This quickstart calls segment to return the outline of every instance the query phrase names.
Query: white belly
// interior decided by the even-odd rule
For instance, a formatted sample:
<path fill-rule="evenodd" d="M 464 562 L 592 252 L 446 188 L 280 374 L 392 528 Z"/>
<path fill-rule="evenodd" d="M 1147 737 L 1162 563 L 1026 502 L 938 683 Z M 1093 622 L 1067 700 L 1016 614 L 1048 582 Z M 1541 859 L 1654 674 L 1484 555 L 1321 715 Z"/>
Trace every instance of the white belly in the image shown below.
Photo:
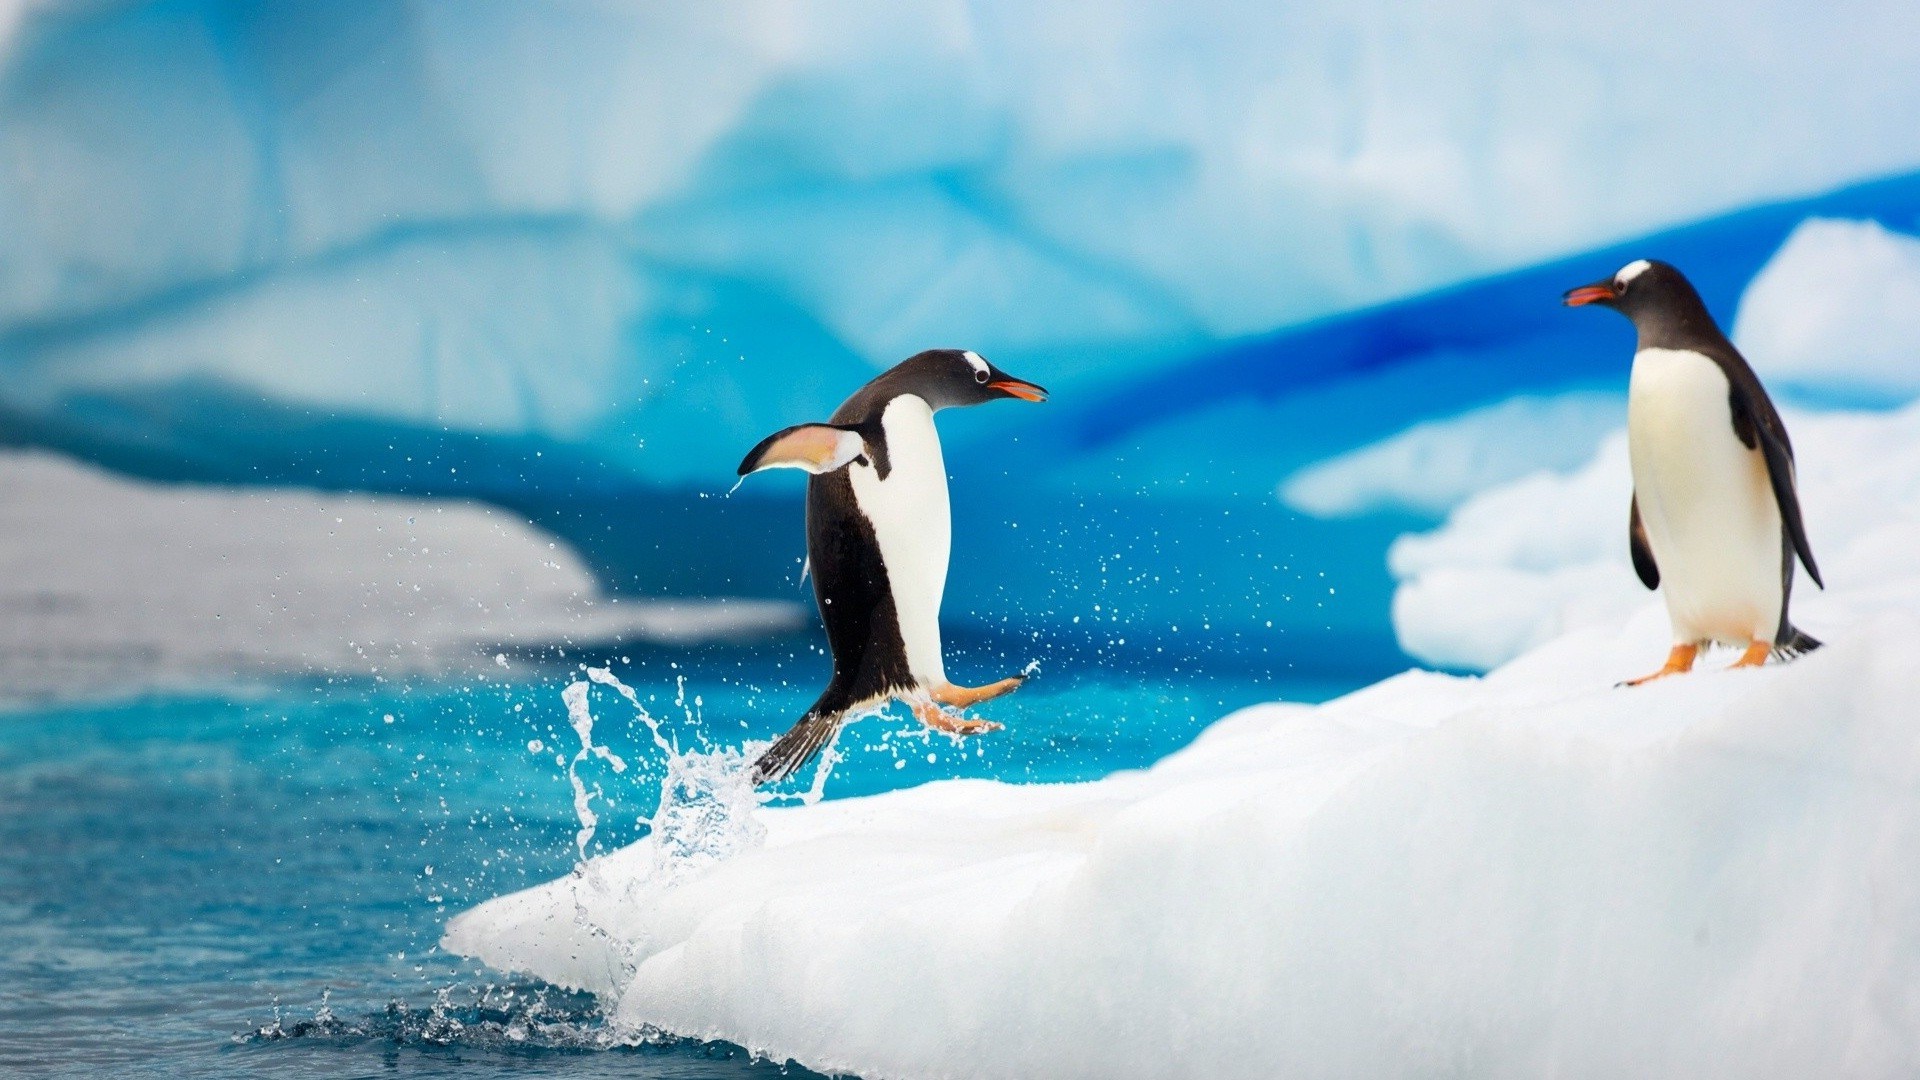
<path fill-rule="evenodd" d="M 1684 350 L 1645 349 L 1636 355 L 1630 382 L 1628 422 L 1632 476 L 1643 526 L 1660 574 L 1660 583 L 1677 643 L 1716 641 L 1743 647 L 1753 640 L 1772 642 L 1779 626 L 1782 600 L 1782 524 L 1762 453 L 1741 443 L 1732 427 L 1728 380 L 1718 365 L 1704 355 Z"/>
<path fill-rule="evenodd" d="M 851 479 L 858 506 L 872 523 L 889 581 L 911 672 L 924 687 L 945 683 L 938 618 L 950 556 L 951 526 L 947 476 L 931 408 L 918 396 L 904 395 L 891 402 L 881 417 L 891 470 L 883 481 L 871 465 L 851 465 Z"/>

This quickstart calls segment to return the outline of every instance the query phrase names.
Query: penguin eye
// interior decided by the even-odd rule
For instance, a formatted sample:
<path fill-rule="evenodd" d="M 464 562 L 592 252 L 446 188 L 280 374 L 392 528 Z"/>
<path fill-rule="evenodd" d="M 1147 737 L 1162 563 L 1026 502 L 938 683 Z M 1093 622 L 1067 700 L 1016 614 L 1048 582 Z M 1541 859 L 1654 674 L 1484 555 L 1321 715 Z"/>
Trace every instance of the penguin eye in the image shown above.
<path fill-rule="evenodd" d="M 989 373 L 984 370 L 975 370 L 975 381 L 979 384 L 984 384 L 988 382 L 989 378 Z"/>

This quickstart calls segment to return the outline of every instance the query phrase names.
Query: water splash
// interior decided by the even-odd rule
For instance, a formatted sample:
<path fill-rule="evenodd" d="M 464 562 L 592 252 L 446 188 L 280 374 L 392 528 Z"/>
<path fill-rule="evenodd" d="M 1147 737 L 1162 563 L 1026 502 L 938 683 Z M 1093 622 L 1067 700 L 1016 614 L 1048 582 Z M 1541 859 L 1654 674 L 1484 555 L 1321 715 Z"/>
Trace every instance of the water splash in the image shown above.
<path fill-rule="evenodd" d="M 585 680 L 574 681 L 562 693 L 576 731 L 582 733 L 583 749 L 575 761 L 585 760 L 594 722 L 590 699 L 592 685 L 604 686 L 623 697 L 661 755 L 664 765 L 659 799 L 653 812 L 642 819 L 648 830 L 653 865 L 647 878 L 656 884 L 668 884 L 762 842 L 766 828 L 752 816 L 762 800 L 750 780 L 751 756 L 741 748 L 715 748 L 698 732 L 698 696 L 689 706 L 684 675 L 676 680 L 675 705 L 682 710 L 700 745 L 686 750 L 641 701 L 637 692 L 604 667 L 587 667 Z M 570 769 L 576 792 L 575 807 L 581 823 L 580 835 L 589 841 L 597 821 L 583 787 Z M 584 840 L 580 848 L 583 865 L 587 863 Z"/>
<path fill-rule="evenodd" d="M 459 1073 L 546 1075 L 575 1074 L 723 1078 L 765 1077 L 786 1080 L 828 1080 L 791 1062 L 775 1061 L 732 1043 L 677 1036 L 654 1026 L 615 1024 L 592 995 L 528 981 L 442 988 L 429 1001 L 392 999 L 382 1008 L 369 1002 L 346 1016 L 338 1016 L 325 995 L 310 1019 L 290 1019 L 275 1005 L 273 1021 L 232 1035 L 229 1049 L 243 1058 L 238 1075 L 281 1074 L 276 1052 L 306 1048 L 371 1051 L 379 1056 L 378 1068 L 355 1058 L 308 1059 L 336 1072 L 412 1074 L 421 1067 L 394 1055 L 403 1050 L 421 1051 L 435 1076 L 450 1066 Z M 612 1066 L 583 1061 L 579 1054 L 598 1051 L 617 1053 L 623 1059 Z"/>
<path fill-rule="evenodd" d="M 576 834 L 576 846 L 580 861 L 584 863 L 587 858 L 587 849 L 597 830 L 599 818 L 591 806 L 592 799 L 601 794 L 597 787 L 590 792 L 578 772 L 580 764 L 596 756 L 608 763 L 616 774 L 625 772 L 626 764 L 607 747 L 593 743 L 594 720 L 588 702 L 588 683 L 575 681 L 561 692 L 571 725 L 582 744 L 567 766 L 567 775 L 573 791 L 573 805 L 580 827 Z"/>
<path fill-rule="evenodd" d="M 356 1016 L 339 1016 L 332 1006 L 332 990 L 325 990 L 311 1018 L 288 1021 L 276 999 L 271 1021 L 234 1036 L 232 1041 L 243 1046 L 302 1040 L 341 1045 L 375 1043 L 405 1046 L 578 1050 L 690 1044 L 649 1028 L 631 1028 L 610 1023 L 591 995 L 560 990 L 541 984 L 515 984 L 438 989 L 428 1005 L 392 998 L 383 1009 Z"/>

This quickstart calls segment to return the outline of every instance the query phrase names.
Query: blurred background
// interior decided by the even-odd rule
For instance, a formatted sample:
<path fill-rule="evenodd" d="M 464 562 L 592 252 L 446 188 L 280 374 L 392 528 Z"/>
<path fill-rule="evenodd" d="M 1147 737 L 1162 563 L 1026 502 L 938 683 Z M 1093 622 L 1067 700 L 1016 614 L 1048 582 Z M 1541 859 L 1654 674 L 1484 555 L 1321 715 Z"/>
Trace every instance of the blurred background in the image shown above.
<path fill-rule="evenodd" d="M 807 618 L 797 476 L 758 477 L 729 496 L 739 456 L 770 430 L 820 417 L 872 374 L 925 347 L 968 347 L 1055 391 L 1054 403 L 943 417 L 960 521 L 948 617 L 958 635 L 1041 633 L 1061 649 L 1152 650 L 1207 623 L 1214 648 L 1315 668 L 1376 671 L 1400 662 L 1388 618 L 1387 542 L 1502 467 L 1476 458 L 1418 470 L 1435 491 L 1332 475 L 1275 496 L 1303 468 L 1433 418 L 1531 393 L 1623 385 L 1625 328 L 1562 318 L 1556 294 L 1644 252 L 1681 260 L 1723 312 L 1803 216 L 1845 214 L 1912 226 L 1909 184 L 1843 190 L 1920 166 L 1920 81 L 1910 77 L 1920 14 L 1902 4 L 1810 9 L 1620 3 L 1573 20 L 1526 5 L 1021 4 L 127 3 L 8 4 L 0 114 L 0 436 L 8 445 L 7 670 L 41 691 L 108 653 L 112 680 L 193 681 L 297 663 L 362 672 L 374 664 L 343 644 L 375 642 L 388 663 L 437 665 L 469 643 L 695 639 L 797 629 Z M 1536 416 L 1527 465 L 1584 461 L 1613 403 L 1577 400 Z M 419 533 L 417 505 L 290 494 L 291 490 L 432 499 L 438 534 Z M 126 527 L 153 483 L 168 484 L 153 527 Z M 444 614 L 519 601 L 527 618 Z"/>
<path fill-rule="evenodd" d="M 1564 313 L 1559 292 L 1649 255 L 1685 268 L 1783 402 L 1801 410 L 1893 410 L 1920 393 L 1920 6 L 1626 1 L 1568 11 L 1527 3 L 630 3 L 607 0 L 357 0 L 353 3 L 0 1 L 0 609 L 0 768 L 12 851 L 65 851 L 63 878 L 22 856 L 0 882 L 20 978 L 65 981 L 72 934 L 94 949 L 158 909 L 214 959 L 181 1045 L 255 1021 L 269 997 L 311 1002 L 349 966 L 369 1002 L 413 984 L 442 912 L 570 865 L 574 739 L 556 695 L 581 663 L 610 664 L 705 746 L 773 736 L 825 679 L 803 559 L 802 476 L 733 477 L 743 452 L 776 428 L 822 418 L 869 377 L 924 347 L 973 348 L 1054 398 L 943 414 L 956 546 L 944 616 L 955 676 L 973 683 L 1041 664 L 991 750 L 866 747 L 835 774 L 838 795 L 956 774 L 1063 780 L 1149 763 L 1234 705 L 1281 696 L 1312 701 L 1421 662 L 1465 670 L 1497 664 L 1595 600 L 1531 578 L 1498 595 L 1459 591 L 1399 538 L 1433 528 L 1474 495 L 1540 471 L 1574 472 L 1621 426 L 1631 333 L 1625 321 Z M 595 777 L 613 842 L 644 832 L 650 771 Z M 1417 616 L 1529 602 L 1543 612 L 1530 628 L 1474 637 Z M 132 951 L 123 987 L 183 986 L 182 962 Z M 216 902 L 179 874 L 212 866 L 259 887 Z M 263 929 L 304 934 L 284 963 L 231 943 Z M 171 844 L 188 862 L 131 870 L 126 852 Z M 1638 599 L 1610 532 L 1606 593 Z M 133 806 L 184 831 L 129 835 Z"/>

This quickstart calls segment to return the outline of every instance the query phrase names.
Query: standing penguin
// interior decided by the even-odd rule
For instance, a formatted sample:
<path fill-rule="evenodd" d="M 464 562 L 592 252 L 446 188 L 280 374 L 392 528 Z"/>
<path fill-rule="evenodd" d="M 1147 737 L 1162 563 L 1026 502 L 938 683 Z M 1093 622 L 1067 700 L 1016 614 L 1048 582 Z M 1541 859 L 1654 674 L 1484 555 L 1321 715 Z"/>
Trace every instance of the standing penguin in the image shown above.
<path fill-rule="evenodd" d="M 1664 667 L 1629 686 L 1690 670 L 1702 645 L 1718 642 L 1745 650 L 1735 666 L 1761 666 L 1771 653 L 1787 659 L 1818 648 L 1821 643 L 1791 625 L 1788 610 L 1796 555 L 1816 584 L 1824 587 L 1808 543 L 1798 502 L 1793 453 L 1784 425 L 1754 372 L 1714 322 L 1694 288 L 1676 268 L 1663 262 L 1638 259 L 1605 280 L 1570 290 L 1563 296 L 1566 306 L 1600 304 L 1630 317 L 1639 336 L 1629 384 L 1628 435 L 1634 494 L 1630 509 L 1629 536 L 1633 566 L 1648 589 L 1662 586 L 1675 641 Z"/>
<path fill-rule="evenodd" d="M 966 735 L 999 729 L 999 725 L 947 714 L 940 705 L 963 708 L 1009 693 L 1024 680 L 1015 676 L 975 689 L 949 683 L 944 672 L 938 617 L 949 560 L 951 531 L 947 478 L 933 414 L 940 409 L 1007 399 L 1045 401 L 1044 388 L 1006 375 L 972 351 L 932 350 L 917 354 L 873 379 L 840 406 L 827 423 L 798 425 L 773 434 L 752 449 L 738 468 L 740 476 L 776 466 L 809 471 L 807 500 L 808 559 L 833 661 L 831 682 L 809 711 L 756 761 L 751 774 L 755 785 L 782 779 L 816 756 L 851 713 L 897 698 L 907 702 L 918 719 L 935 730 Z"/>

